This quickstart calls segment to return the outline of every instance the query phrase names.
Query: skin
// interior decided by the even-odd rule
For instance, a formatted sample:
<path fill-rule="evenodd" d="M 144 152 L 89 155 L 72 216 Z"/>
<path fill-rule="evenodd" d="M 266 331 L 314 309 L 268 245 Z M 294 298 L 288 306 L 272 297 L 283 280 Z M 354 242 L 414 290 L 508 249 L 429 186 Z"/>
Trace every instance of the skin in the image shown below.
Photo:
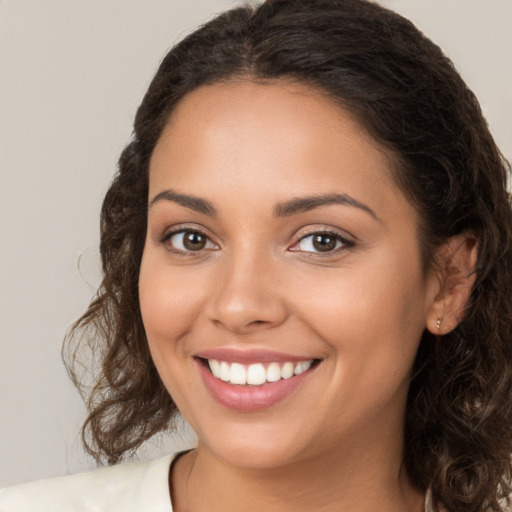
<path fill-rule="evenodd" d="M 187 95 L 174 111 L 154 151 L 151 162 L 147 237 L 140 272 L 140 306 L 152 356 L 165 386 L 199 438 L 198 448 L 177 461 L 172 474 L 173 507 L 178 511 L 365 511 L 422 512 L 424 495 L 411 485 L 401 466 L 404 413 L 411 369 L 423 329 L 435 330 L 439 317 L 448 325 L 464 297 L 463 286 L 452 280 L 454 308 L 438 274 L 424 272 L 419 254 L 417 212 L 392 181 L 393 159 L 363 130 L 350 114 L 307 86 L 283 82 L 257 83 L 239 82 L 201 87 Z M 228 409 L 213 399 L 201 380 L 194 355 L 203 350 L 220 347 L 273 350 L 320 361 L 296 391 L 273 406 L 249 413 Z M 329 194 L 346 194 L 374 212 L 349 204 L 329 204 L 279 217 L 275 215 L 276 205 L 296 198 Z M 197 211 L 161 194 L 168 190 L 206 200 L 216 209 L 216 216 Z M 171 230 L 201 230 L 209 240 L 203 250 L 185 250 L 179 234 L 169 237 Z M 307 236 L 327 230 L 341 236 L 333 251 L 317 253 Z M 461 240 L 461 261 L 467 264 L 471 244 Z"/>

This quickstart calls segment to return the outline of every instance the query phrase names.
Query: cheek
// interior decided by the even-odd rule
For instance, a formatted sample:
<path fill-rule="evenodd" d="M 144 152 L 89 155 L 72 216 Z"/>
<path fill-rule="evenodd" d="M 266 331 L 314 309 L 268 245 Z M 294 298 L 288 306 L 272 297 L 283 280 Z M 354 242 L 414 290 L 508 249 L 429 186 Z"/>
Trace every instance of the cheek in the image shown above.
<path fill-rule="evenodd" d="M 303 311 L 308 312 L 313 322 L 331 330 L 343 326 L 339 333 L 355 330 L 363 332 L 375 329 L 379 331 L 389 332 L 390 330 L 404 328 L 424 321 L 424 305 L 423 285 L 416 271 L 399 266 L 393 267 L 383 265 L 373 271 L 369 268 L 364 268 L 361 272 L 350 269 L 344 269 L 337 275 L 333 272 L 320 276 L 303 277 L 301 285 L 295 291 L 295 303 L 304 305 Z M 403 278 L 409 276 L 408 280 Z"/>
<path fill-rule="evenodd" d="M 425 326 L 425 290 L 420 268 L 415 261 L 409 263 L 403 258 L 377 258 L 378 263 L 361 266 L 358 270 L 351 268 L 340 269 L 337 275 L 330 273 L 315 279 L 305 280 L 295 293 L 295 304 L 301 304 L 300 313 L 303 319 L 330 347 L 332 352 L 342 363 L 346 371 L 367 371 L 381 374 L 387 372 L 408 373 L 413 363 L 419 341 Z"/>
<path fill-rule="evenodd" d="M 333 364 L 327 367 L 331 373 L 326 387 L 323 392 L 326 399 L 317 406 L 322 410 L 319 414 L 334 432 L 346 425 L 364 426 L 372 423 L 383 414 L 391 423 L 402 413 L 409 384 L 410 374 L 424 326 L 423 303 L 421 292 L 421 280 L 403 283 L 389 266 L 379 273 L 367 272 L 338 280 L 324 283 L 322 301 L 318 296 L 308 302 L 306 294 L 298 300 L 308 305 L 303 310 L 304 320 L 329 347 Z M 331 414 L 332 409 L 339 411 L 335 416 Z"/>
<path fill-rule="evenodd" d="M 183 348 L 181 340 L 185 339 L 193 323 L 193 319 L 197 317 L 203 306 L 202 288 L 190 273 L 178 268 L 173 268 L 163 265 L 154 256 L 145 254 L 142 260 L 139 282 L 139 297 L 142 317 L 151 351 L 155 355 L 158 350 L 169 350 L 178 351 Z"/>
<path fill-rule="evenodd" d="M 158 372 L 167 390 L 180 410 L 186 412 L 188 403 L 194 402 L 190 397 L 197 385 L 190 377 L 192 361 L 190 357 L 188 342 L 194 322 L 203 308 L 202 286 L 187 272 L 180 268 L 172 268 L 161 261 L 160 257 L 149 251 L 144 254 L 142 261 L 139 280 L 139 298 L 142 317 L 151 355 Z"/>

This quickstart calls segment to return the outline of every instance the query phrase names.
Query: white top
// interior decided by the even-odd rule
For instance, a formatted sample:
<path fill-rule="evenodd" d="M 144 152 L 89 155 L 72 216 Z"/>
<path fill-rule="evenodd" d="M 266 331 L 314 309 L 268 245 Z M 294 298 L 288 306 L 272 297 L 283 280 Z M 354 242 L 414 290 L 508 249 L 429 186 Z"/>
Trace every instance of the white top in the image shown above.
<path fill-rule="evenodd" d="M 172 507 L 169 486 L 169 475 L 170 467 L 175 455 L 170 455 L 163 458 L 147 463 L 117 465 L 75 475 L 49 479 L 23 484 L 0 490 L 0 512 L 172 512 Z M 426 493 L 425 512 L 433 512 L 429 491 Z"/>
<path fill-rule="evenodd" d="M 23 484 L 0 490 L 0 512 L 172 512 L 169 485 L 169 469 L 174 456 L 170 455 L 148 463 L 124 464 L 104 468 L 74 475 L 37 481 L 32 483 Z"/>

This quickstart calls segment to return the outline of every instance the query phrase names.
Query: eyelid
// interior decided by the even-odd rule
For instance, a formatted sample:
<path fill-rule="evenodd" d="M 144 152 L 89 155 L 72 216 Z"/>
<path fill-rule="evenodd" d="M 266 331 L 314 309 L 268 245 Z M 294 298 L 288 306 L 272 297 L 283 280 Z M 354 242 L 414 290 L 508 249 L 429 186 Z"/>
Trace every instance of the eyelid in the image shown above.
<path fill-rule="evenodd" d="M 167 222 L 165 226 L 160 226 L 159 231 L 162 235 L 158 235 L 158 241 L 162 241 L 177 233 L 186 231 L 195 232 L 205 236 L 211 240 L 210 230 L 201 224 L 194 222 L 179 222 L 175 224 L 167 224 Z"/>
<path fill-rule="evenodd" d="M 354 236 L 348 236 L 341 233 L 337 230 L 329 227 L 318 227 L 316 228 L 312 228 L 306 232 L 299 235 L 289 250 L 293 252 L 300 252 L 317 255 L 323 257 L 338 255 L 338 254 L 355 246 Z M 308 238 L 315 235 L 328 235 L 333 237 L 340 241 L 342 245 L 334 250 L 325 252 L 317 251 L 303 251 L 299 249 L 294 249 L 299 243 Z"/>
<path fill-rule="evenodd" d="M 165 246 L 166 250 L 178 255 L 187 256 L 191 256 L 203 254 L 207 251 L 218 250 L 219 247 L 206 232 L 206 230 L 194 226 L 186 225 L 177 225 L 167 229 L 161 237 L 159 237 L 159 243 Z M 189 250 L 184 250 L 173 247 L 168 241 L 174 236 L 181 233 L 193 233 L 198 234 L 206 238 L 208 243 L 209 243 L 215 247 L 206 247 L 202 249 L 198 249 L 197 251 Z"/>
<path fill-rule="evenodd" d="M 306 231 L 296 235 L 294 243 L 288 250 L 294 252 L 301 252 L 322 257 L 327 257 L 339 254 L 351 248 L 356 244 L 354 236 L 349 234 L 345 231 L 341 232 L 337 229 L 329 226 L 319 226 L 317 227 L 311 227 Z M 207 229 L 200 226 L 199 227 L 188 224 L 180 224 L 169 227 L 165 230 L 162 236 L 159 237 L 158 242 L 166 247 L 167 251 L 186 256 L 203 254 L 205 252 L 220 249 L 219 245 L 213 241 L 211 236 L 207 233 Z M 314 235 L 328 235 L 334 237 L 337 241 L 341 242 L 341 246 L 329 251 L 324 252 L 320 251 L 304 251 L 300 249 L 294 249 L 300 242 Z M 208 243 L 214 246 L 196 250 L 185 250 L 174 247 L 168 242 L 174 235 L 187 232 L 192 233 L 196 233 L 206 238 Z"/>

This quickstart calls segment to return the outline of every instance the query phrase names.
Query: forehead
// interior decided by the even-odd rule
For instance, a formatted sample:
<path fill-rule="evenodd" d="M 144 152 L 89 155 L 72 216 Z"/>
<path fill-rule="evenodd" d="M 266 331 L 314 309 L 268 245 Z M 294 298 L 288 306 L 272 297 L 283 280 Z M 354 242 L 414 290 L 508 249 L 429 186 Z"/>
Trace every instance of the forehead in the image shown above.
<path fill-rule="evenodd" d="M 256 83 L 247 81 L 203 86 L 186 95 L 177 106 L 167 124 L 153 153 L 150 166 L 150 196 L 166 188 L 188 189 L 191 185 L 198 196 L 223 191 L 225 196 L 247 192 L 256 197 L 262 191 L 277 202 L 290 196 L 331 192 L 349 193 L 355 196 L 365 196 L 375 204 L 380 202 L 385 188 L 392 194 L 402 193 L 392 184 L 393 156 L 382 148 L 362 127 L 350 113 L 316 90 L 301 84 L 280 81 L 264 83 Z"/>

